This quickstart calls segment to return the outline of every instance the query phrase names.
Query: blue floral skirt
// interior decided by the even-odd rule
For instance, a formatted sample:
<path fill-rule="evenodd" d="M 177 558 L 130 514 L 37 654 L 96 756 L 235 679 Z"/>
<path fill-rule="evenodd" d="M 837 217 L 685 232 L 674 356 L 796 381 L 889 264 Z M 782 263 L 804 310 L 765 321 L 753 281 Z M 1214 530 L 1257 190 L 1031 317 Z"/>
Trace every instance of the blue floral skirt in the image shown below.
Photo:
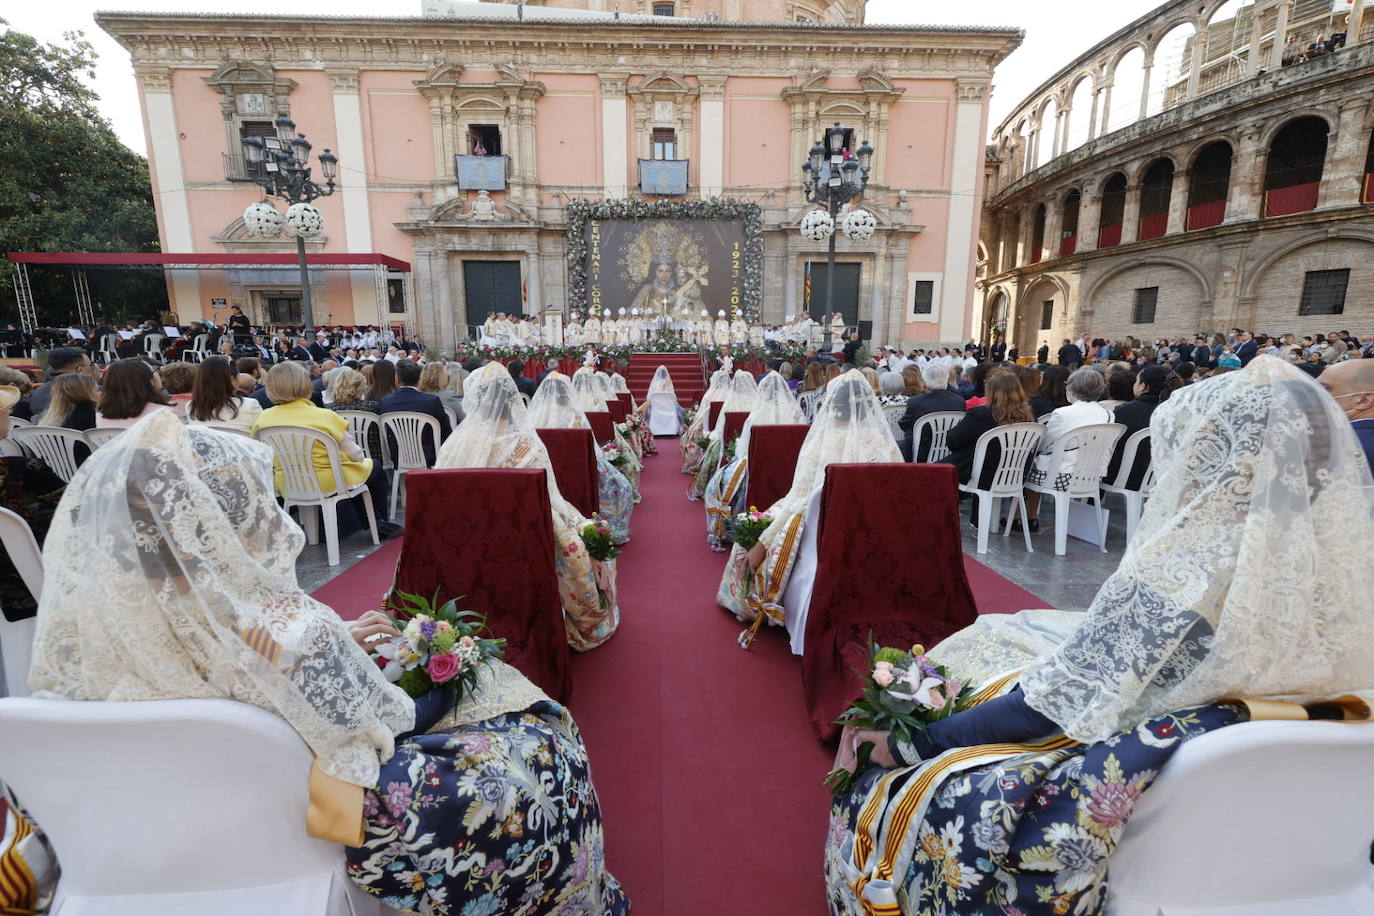
<path fill-rule="evenodd" d="M 379 785 L 366 793 L 364 846 L 346 849 L 348 873 L 356 884 L 394 909 L 438 916 L 531 916 L 554 913 L 593 916 L 622 916 L 630 911 L 629 901 L 615 878 L 605 870 L 601 815 L 584 745 L 574 723 L 563 706 L 550 701 L 447 732 L 419 735 L 399 743 L 392 759 L 382 766 Z"/>
<path fill-rule="evenodd" d="M 620 546 L 630 540 L 630 517 L 635 504 L 635 490 L 626 476 L 603 458 L 598 457 L 599 497 L 599 514 L 608 524 L 611 529 L 613 542 Z"/>

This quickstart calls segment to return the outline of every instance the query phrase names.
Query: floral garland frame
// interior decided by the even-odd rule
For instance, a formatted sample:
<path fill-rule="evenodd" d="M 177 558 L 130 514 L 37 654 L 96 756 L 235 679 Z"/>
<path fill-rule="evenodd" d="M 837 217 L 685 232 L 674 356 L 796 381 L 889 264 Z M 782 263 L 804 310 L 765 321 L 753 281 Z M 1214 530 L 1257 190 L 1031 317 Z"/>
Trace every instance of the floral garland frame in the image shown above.
<path fill-rule="evenodd" d="M 743 319 L 751 325 L 759 323 L 763 286 L 763 232 L 762 209 L 755 203 L 729 198 L 666 200 L 651 201 L 640 198 L 609 200 L 572 199 L 566 206 L 569 281 L 567 303 L 569 311 L 585 314 L 588 307 L 586 225 L 588 221 L 662 219 L 740 221 L 744 238 L 741 287 Z"/>

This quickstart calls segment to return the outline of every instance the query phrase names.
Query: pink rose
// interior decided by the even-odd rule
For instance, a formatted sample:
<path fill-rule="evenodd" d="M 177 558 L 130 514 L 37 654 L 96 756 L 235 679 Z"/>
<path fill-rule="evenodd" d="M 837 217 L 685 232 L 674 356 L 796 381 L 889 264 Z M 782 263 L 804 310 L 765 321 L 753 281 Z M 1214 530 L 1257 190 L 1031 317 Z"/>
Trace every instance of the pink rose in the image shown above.
<path fill-rule="evenodd" d="M 434 684 L 442 684 L 453 678 L 458 673 L 460 666 L 458 658 L 453 653 L 433 654 L 425 670 Z"/>
<path fill-rule="evenodd" d="M 873 679 L 878 686 L 886 688 L 892 684 L 894 679 L 891 662 L 876 662 L 873 673 Z"/>

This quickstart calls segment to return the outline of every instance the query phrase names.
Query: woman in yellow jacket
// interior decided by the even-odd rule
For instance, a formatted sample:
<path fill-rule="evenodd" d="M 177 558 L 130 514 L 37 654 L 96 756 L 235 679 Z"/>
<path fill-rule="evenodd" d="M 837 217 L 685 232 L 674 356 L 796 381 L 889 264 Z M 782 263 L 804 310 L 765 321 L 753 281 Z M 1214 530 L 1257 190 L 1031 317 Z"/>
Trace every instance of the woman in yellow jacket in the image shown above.
<path fill-rule="evenodd" d="M 265 382 L 266 393 L 275 406 L 263 411 L 253 426 L 253 432 L 272 426 L 295 426 L 316 430 L 332 437 L 339 443 L 341 469 L 346 487 L 366 482 L 377 515 L 379 533 L 383 538 L 399 534 L 402 528 L 386 519 L 388 489 L 385 471 L 374 463 L 348 433 L 348 422 L 336 412 L 316 406 L 311 400 L 312 382 L 309 372 L 301 362 L 287 361 L 273 366 L 267 374 Z M 313 455 L 316 474 L 325 493 L 334 490 L 336 485 L 327 453 L 323 447 L 316 447 Z M 274 477 L 278 493 L 282 492 L 283 482 L 280 464 L 275 462 Z M 362 506 L 356 506 L 362 519 Z"/>

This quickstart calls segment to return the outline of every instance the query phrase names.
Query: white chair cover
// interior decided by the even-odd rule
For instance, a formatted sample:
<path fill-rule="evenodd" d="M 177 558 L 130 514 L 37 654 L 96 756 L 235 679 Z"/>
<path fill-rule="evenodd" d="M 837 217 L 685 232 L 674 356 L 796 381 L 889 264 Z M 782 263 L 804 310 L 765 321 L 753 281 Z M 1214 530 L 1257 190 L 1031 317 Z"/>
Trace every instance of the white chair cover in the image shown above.
<path fill-rule="evenodd" d="M 1130 818 L 1108 867 L 1108 912 L 1116 916 L 1353 916 L 1374 913 L 1374 870 L 1369 860 L 1374 794 L 1363 790 L 1374 767 L 1374 725 L 1335 722 L 1265 721 L 1234 725 L 1190 740 L 1176 752 Z"/>
<path fill-rule="evenodd" d="M 650 393 L 647 397 L 650 431 L 653 436 L 676 436 L 680 434 L 681 429 L 677 398 L 670 390 Z"/>
<path fill-rule="evenodd" d="M 0 508 L 0 540 L 8 557 L 35 600 L 41 599 L 44 575 L 40 549 L 29 525 L 22 517 L 8 509 Z M 36 629 L 36 617 L 10 622 L 0 612 L 0 655 L 5 676 L 5 688 L 9 696 L 28 696 L 28 680 L 33 639 Z"/>
<path fill-rule="evenodd" d="M 382 912 L 345 875 L 342 848 L 305 834 L 311 752 L 289 725 L 268 712 L 226 699 L 168 700 L 149 702 L 83 702 L 55 699 L 0 699 L 0 771 L 48 835 L 63 870 L 53 912 L 68 916 L 336 916 Z"/>
<path fill-rule="evenodd" d="M 807 506 L 803 524 L 802 538 L 794 564 L 783 593 L 784 623 L 789 636 L 790 647 L 793 654 L 800 656 L 804 653 L 804 639 L 809 609 L 818 562 L 817 548 L 820 508 L 824 486 L 814 491 Z"/>

